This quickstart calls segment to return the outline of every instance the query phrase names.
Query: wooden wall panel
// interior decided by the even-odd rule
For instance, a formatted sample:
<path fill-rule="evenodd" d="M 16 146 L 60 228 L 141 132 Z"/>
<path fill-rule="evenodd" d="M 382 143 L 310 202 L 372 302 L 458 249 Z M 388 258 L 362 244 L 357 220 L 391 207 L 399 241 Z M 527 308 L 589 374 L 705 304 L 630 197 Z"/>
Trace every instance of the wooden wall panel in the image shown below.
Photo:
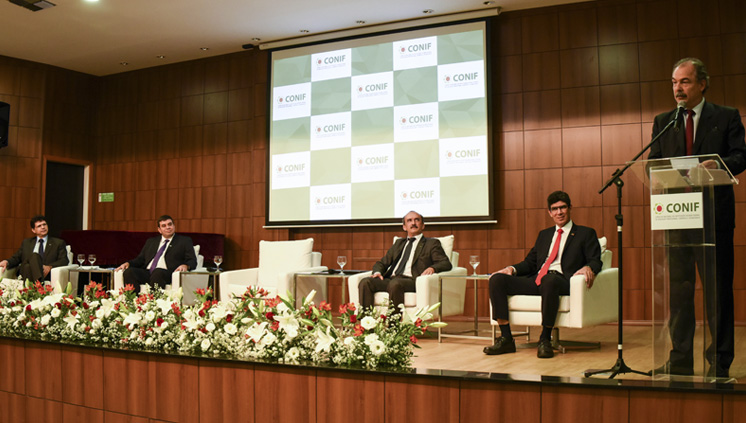
<path fill-rule="evenodd" d="M 2 405 L 0 415 L 0 423 L 17 423 L 26 421 L 26 396 L 11 393 L 0 390 L 0 405 Z"/>
<path fill-rule="evenodd" d="M 151 398 L 155 396 L 157 392 L 152 392 L 148 381 L 150 376 L 147 355 L 115 351 L 105 351 L 104 356 L 104 406 L 106 410 L 119 413 L 145 417 L 149 416 Z"/>
<path fill-rule="evenodd" d="M 459 384 L 461 388 L 460 405 L 460 422 L 514 422 L 537 423 L 542 422 L 542 411 L 538 405 L 542 403 L 542 391 L 538 386 L 516 385 L 509 387 L 502 385 L 485 382 L 472 381 L 463 381 Z"/>
<path fill-rule="evenodd" d="M 555 387 L 542 387 L 541 403 L 542 415 L 542 423 L 556 423 L 572 421 L 580 421 L 604 423 L 622 423 L 630 421 L 644 421 L 629 419 L 629 392 L 598 389 Z"/>
<path fill-rule="evenodd" d="M 254 375 L 253 370 L 250 366 L 221 361 L 215 362 L 207 360 L 200 360 L 199 365 L 198 391 L 199 399 L 199 416 L 201 422 L 217 421 L 230 422 L 254 422 Z"/>
<path fill-rule="evenodd" d="M 62 422 L 62 410 L 63 404 L 59 402 L 27 396 L 25 401 L 26 405 L 25 416 L 27 422 L 49 422 L 51 423 Z"/>
<path fill-rule="evenodd" d="M 459 381 L 442 379 L 437 380 L 429 379 L 426 384 L 423 378 L 411 375 L 405 376 L 386 376 L 385 381 L 384 403 L 385 407 L 385 422 L 390 423 L 422 421 L 459 422 Z"/>
<path fill-rule="evenodd" d="M 89 423 L 104 423 L 104 412 L 99 409 L 94 409 L 63 403 L 62 406 L 62 423 L 78 423 L 82 422 Z"/>
<path fill-rule="evenodd" d="M 62 374 L 62 399 L 65 403 L 100 409 L 103 409 L 103 387 L 103 354 L 101 350 L 92 348 L 85 350 L 78 348 L 62 346 L 61 350 Z"/>
<path fill-rule="evenodd" d="M 346 423 L 352 421 L 359 423 L 384 423 L 385 396 L 384 376 L 362 373 L 327 371 L 318 373 L 316 379 L 317 403 L 317 421 L 331 423 Z"/>
<path fill-rule="evenodd" d="M 61 351 L 57 345 L 39 342 L 27 342 L 25 345 L 25 369 L 26 395 L 49 400 L 58 401 L 62 401 L 62 360 Z"/>
<path fill-rule="evenodd" d="M 317 421 L 316 370 L 287 368 L 281 373 L 275 372 L 273 366 L 255 366 L 255 405 L 254 414 L 256 423 L 267 422 L 308 422 L 312 423 Z M 294 405 L 290 408 L 288 404 Z"/>
<path fill-rule="evenodd" d="M 707 421 L 718 422 L 722 421 L 723 411 L 723 400 L 721 395 L 704 394 L 694 397 L 683 397 L 675 393 L 663 392 L 650 392 L 634 391 L 629 393 L 629 421 L 674 421 L 684 423 L 691 423 Z"/>
<path fill-rule="evenodd" d="M 0 379 L 0 391 L 4 391 L 10 393 L 25 394 L 26 390 L 25 375 L 26 358 L 24 345 L 22 341 L 7 339 L 0 339 L 0 374 L 3 375 Z"/>

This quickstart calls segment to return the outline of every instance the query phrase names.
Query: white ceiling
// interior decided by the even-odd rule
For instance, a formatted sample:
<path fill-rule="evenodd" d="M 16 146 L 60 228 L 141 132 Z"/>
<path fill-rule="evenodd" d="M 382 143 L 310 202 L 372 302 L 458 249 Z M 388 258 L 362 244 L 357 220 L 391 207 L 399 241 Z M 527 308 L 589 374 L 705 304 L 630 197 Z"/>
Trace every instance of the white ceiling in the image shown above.
<path fill-rule="evenodd" d="M 299 30 L 308 30 L 310 35 L 330 31 L 374 25 L 390 22 L 500 7 L 507 11 L 576 2 L 580 0 L 498 0 L 492 5 L 485 5 L 483 0 L 195 0 L 101 0 L 94 2 L 83 0 L 50 0 L 56 7 L 34 12 L 4 0 L 0 0 L 0 55 L 38 62 L 99 76 L 241 51 L 244 44 L 257 44 L 302 36 Z M 424 9 L 433 9 L 432 15 L 423 14 Z M 365 24 L 356 24 L 361 19 Z M 251 41 L 256 37 L 262 41 Z"/>

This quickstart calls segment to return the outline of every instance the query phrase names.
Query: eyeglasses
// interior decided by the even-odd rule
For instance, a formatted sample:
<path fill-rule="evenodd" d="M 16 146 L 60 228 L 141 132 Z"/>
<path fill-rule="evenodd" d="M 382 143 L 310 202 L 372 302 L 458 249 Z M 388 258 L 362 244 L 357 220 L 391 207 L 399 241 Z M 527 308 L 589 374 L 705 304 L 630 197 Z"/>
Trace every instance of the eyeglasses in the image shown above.
<path fill-rule="evenodd" d="M 551 213 L 555 213 L 559 211 L 563 211 L 564 212 L 568 210 L 569 206 L 565 205 L 560 206 L 550 207 L 550 211 Z"/>

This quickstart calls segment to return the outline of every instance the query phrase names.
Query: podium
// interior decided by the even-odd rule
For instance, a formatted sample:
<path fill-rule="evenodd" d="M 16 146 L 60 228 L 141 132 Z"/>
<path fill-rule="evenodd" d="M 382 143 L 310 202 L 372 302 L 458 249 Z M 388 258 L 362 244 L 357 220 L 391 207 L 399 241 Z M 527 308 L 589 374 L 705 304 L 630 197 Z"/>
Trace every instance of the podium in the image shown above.
<path fill-rule="evenodd" d="M 653 328 L 652 351 L 653 380 L 675 380 L 721 382 L 724 378 L 717 378 L 710 367 L 715 365 L 715 346 L 717 342 L 717 307 L 715 213 L 716 192 L 738 182 L 718 155 L 701 155 L 641 161 L 632 166 L 634 172 L 650 190 L 650 216 L 652 263 L 652 314 Z M 718 169 L 706 169 L 701 163 L 711 160 L 718 164 Z"/>

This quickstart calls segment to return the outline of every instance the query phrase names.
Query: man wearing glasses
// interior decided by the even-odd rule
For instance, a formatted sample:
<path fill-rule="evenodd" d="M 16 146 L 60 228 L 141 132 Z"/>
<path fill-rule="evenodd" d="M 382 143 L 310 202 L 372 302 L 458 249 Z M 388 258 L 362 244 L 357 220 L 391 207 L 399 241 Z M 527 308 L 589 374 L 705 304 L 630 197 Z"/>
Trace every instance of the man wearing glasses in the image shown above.
<path fill-rule="evenodd" d="M 585 275 L 588 288 L 592 286 L 595 276 L 602 268 L 600 247 L 595 229 L 574 224 L 571 219 L 572 204 L 568 193 L 556 191 L 547 196 L 548 212 L 556 225 L 540 232 L 533 247 L 523 261 L 512 266 L 508 266 L 492 274 L 489 283 L 490 300 L 493 308 L 493 319 L 498 322 L 501 333 L 494 345 L 483 348 L 486 355 L 496 355 L 515 352 L 516 348 L 509 324 L 508 295 L 536 295 L 542 297 L 542 327 L 537 354 L 538 358 L 550 358 L 554 355 L 551 343 L 551 334 L 558 311 L 560 295 L 569 295 L 570 285 L 569 278 L 574 275 Z"/>

